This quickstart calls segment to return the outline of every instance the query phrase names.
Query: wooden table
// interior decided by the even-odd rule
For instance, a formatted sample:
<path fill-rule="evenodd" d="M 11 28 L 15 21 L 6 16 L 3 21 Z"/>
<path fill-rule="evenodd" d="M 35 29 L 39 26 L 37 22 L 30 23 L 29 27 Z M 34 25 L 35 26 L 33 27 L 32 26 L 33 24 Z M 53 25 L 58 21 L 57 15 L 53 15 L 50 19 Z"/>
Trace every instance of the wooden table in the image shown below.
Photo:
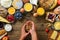
<path fill-rule="evenodd" d="M 22 25 L 28 20 L 32 20 L 35 24 L 37 29 L 36 29 L 38 37 L 39 40 L 48 40 L 48 35 L 45 31 L 46 26 L 44 25 L 49 22 L 45 20 L 45 16 L 36 18 L 33 17 L 32 14 L 28 13 L 25 15 L 23 16 L 25 16 L 22 21 L 17 21 L 16 23 L 12 24 L 13 26 L 13 31 L 8 33 L 8 35 L 10 38 L 10 40 L 19 40 L 20 36 L 21 30 Z"/>

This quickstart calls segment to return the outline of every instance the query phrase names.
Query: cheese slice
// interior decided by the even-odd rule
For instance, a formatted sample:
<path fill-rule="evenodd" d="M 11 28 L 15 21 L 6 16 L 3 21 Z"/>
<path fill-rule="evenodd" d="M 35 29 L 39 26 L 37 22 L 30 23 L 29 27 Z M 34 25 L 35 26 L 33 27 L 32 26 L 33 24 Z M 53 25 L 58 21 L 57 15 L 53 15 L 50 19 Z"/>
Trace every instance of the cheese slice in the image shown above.
<path fill-rule="evenodd" d="M 54 40 L 56 39 L 58 33 L 56 32 L 58 31 L 54 31 L 51 36 L 50 38 Z"/>
<path fill-rule="evenodd" d="M 60 40 L 60 34 L 57 39 L 58 40 Z"/>
<path fill-rule="evenodd" d="M 9 21 L 4 18 L 0 16 L 0 22 L 11 23 Z"/>

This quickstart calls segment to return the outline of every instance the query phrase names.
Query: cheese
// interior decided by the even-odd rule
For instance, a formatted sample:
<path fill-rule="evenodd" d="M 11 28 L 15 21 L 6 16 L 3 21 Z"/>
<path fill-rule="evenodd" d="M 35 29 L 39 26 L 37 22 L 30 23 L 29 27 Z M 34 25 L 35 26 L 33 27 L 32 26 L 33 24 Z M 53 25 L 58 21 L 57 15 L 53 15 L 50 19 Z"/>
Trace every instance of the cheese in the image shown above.
<path fill-rule="evenodd" d="M 60 30 L 60 22 L 58 21 L 57 23 L 56 21 L 54 25 L 55 29 L 56 30 Z"/>
<path fill-rule="evenodd" d="M 58 40 L 60 40 L 60 34 L 57 39 Z"/>
<path fill-rule="evenodd" d="M 58 31 L 54 31 L 51 36 L 50 38 L 54 40 L 56 39 L 58 33 L 56 32 Z"/>
<path fill-rule="evenodd" d="M 0 22 L 11 23 L 8 21 L 4 18 L 0 16 Z"/>

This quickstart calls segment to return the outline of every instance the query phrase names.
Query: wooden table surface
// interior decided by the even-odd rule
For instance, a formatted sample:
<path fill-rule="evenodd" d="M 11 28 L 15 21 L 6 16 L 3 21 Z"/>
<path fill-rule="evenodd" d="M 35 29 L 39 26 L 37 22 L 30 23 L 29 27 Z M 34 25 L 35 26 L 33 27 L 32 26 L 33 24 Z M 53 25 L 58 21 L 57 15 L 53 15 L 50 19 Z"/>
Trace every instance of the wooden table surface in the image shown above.
<path fill-rule="evenodd" d="M 48 40 L 48 36 L 46 32 L 45 33 L 45 28 L 46 28 L 45 24 L 49 22 L 45 20 L 45 16 L 40 17 L 36 18 L 33 17 L 32 14 L 28 13 L 25 15 L 24 14 L 25 17 L 21 20 L 23 21 L 18 21 L 13 24 L 11 25 L 13 25 L 13 29 L 12 32 L 9 32 L 8 35 L 10 39 L 11 40 L 19 40 L 20 36 L 21 30 L 22 25 L 28 20 L 32 20 L 35 24 L 36 25 L 36 29 L 37 35 L 39 40 Z"/>

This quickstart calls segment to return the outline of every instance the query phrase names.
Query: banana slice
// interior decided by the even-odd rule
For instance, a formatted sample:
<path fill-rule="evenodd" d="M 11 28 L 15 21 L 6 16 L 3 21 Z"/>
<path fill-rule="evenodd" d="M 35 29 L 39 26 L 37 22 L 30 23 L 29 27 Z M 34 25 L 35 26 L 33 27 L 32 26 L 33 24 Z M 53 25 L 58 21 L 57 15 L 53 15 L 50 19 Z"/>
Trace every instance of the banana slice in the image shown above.
<path fill-rule="evenodd" d="M 8 21 L 4 18 L 0 16 L 0 22 L 11 23 Z"/>

